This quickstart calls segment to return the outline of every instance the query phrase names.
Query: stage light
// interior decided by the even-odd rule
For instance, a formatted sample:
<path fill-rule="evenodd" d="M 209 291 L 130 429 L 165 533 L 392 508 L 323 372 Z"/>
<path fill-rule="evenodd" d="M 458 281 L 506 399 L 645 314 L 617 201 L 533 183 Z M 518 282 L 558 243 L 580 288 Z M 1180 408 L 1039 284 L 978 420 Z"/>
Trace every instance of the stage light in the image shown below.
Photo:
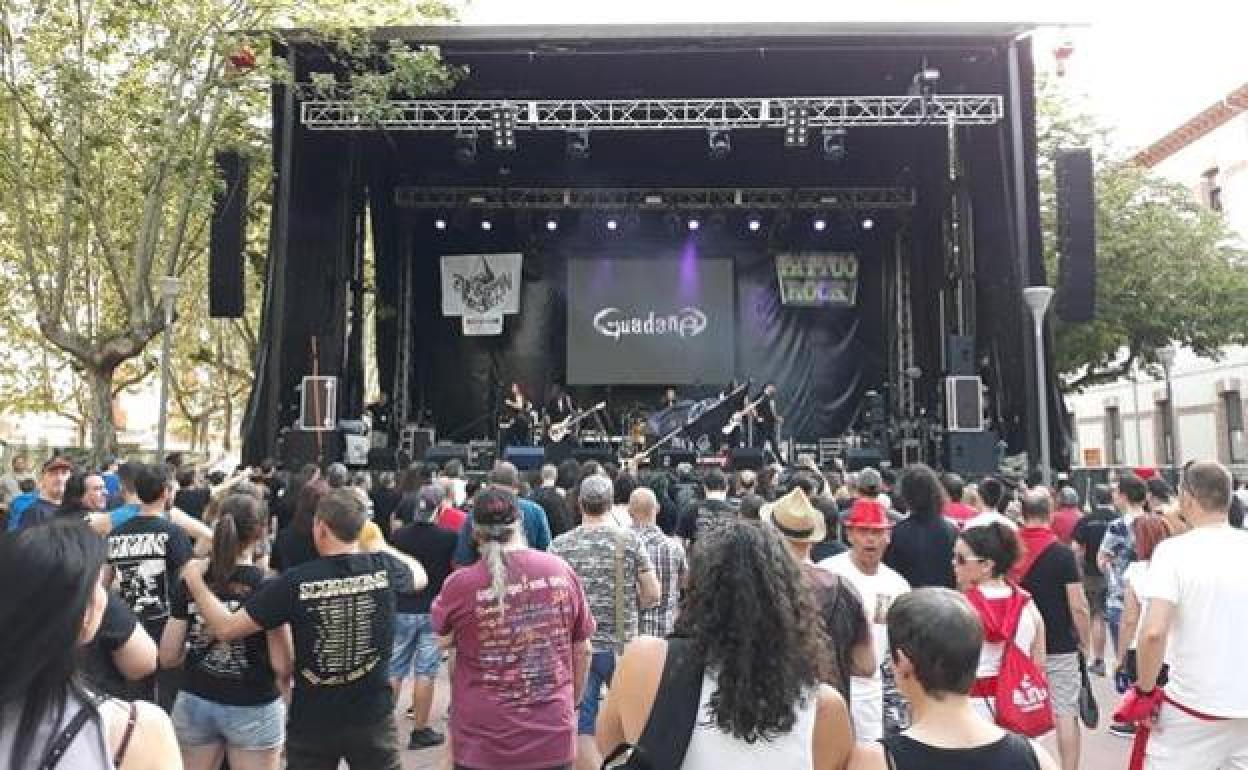
<path fill-rule="evenodd" d="M 721 160 L 727 158 L 731 153 L 731 138 L 728 129 L 710 128 L 708 131 L 708 151 L 711 158 L 715 160 Z"/>
<path fill-rule="evenodd" d="M 619 223 L 616 219 L 612 217 L 607 219 L 606 223 L 606 227 L 609 231 L 613 232 L 617 231 L 619 227 Z"/>
<path fill-rule="evenodd" d="M 568 132 L 566 139 L 565 151 L 568 159 L 576 161 L 583 161 L 588 159 L 590 155 L 590 132 L 587 130 L 576 130 Z"/>
<path fill-rule="evenodd" d="M 756 218 L 750 218 L 747 223 L 748 229 L 752 232 L 758 232 L 761 228 L 761 221 Z"/>
<path fill-rule="evenodd" d="M 457 133 L 454 138 L 454 157 L 457 163 L 462 166 L 466 166 L 474 164 L 478 158 L 477 136 L 475 132 Z"/>
<path fill-rule="evenodd" d="M 481 219 L 480 226 L 483 231 L 491 231 L 493 226 L 491 220 L 487 218 L 488 219 Z"/>
<path fill-rule="evenodd" d="M 557 231 L 559 225 L 557 219 L 552 217 L 547 219 L 545 226 L 547 231 L 552 232 Z"/>
<path fill-rule="evenodd" d="M 874 220 L 870 217 L 866 217 L 861 220 L 861 226 L 863 230 L 871 230 L 874 228 L 875 224 Z"/>
<path fill-rule="evenodd" d="M 809 121 L 810 109 L 809 105 L 803 102 L 786 103 L 784 107 L 785 133 L 785 146 L 789 148 L 807 147 L 809 138 Z"/>
<path fill-rule="evenodd" d="M 942 77 L 939 69 L 928 65 L 925 61 L 921 67 L 913 76 L 907 95 L 912 96 L 918 96 L 928 100 L 933 94 L 936 86 Z"/>
<path fill-rule="evenodd" d="M 817 232 L 824 232 L 827 228 L 827 220 L 822 217 L 816 217 L 812 223 L 813 229 Z"/>
<path fill-rule="evenodd" d="M 448 226 L 447 220 L 440 218 L 434 220 L 434 225 L 435 229 L 439 231 L 445 231 Z"/>
<path fill-rule="evenodd" d="M 700 221 L 696 218 L 690 218 L 687 223 L 687 229 L 692 232 L 698 231 L 701 225 Z"/>
<path fill-rule="evenodd" d="M 830 162 L 837 163 L 844 161 L 847 155 L 846 142 L 846 130 L 842 127 L 823 128 L 822 135 L 822 148 L 824 159 Z"/>
<path fill-rule="evenodd" d="M 492 110 L 491 116 L 493 133 L 493 146 L 496 151 L 514 151 L 516 147 L 515 126 L 515 111 L 513 106 L 505 104 Z"/>

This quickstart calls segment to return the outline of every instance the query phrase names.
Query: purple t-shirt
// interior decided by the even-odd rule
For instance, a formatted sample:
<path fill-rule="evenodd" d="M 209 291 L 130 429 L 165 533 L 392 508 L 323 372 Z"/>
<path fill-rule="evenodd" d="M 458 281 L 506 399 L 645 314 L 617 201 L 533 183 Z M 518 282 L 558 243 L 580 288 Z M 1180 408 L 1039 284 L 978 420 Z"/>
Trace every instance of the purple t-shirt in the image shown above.
<path fill-rule="evenodd" d="M 572 763 L 576 753 L 576 721 L 573 687 L 572 647 L 590 638 L 596 627 L 581 585 L 574 571 L 559 557 L 527 549 L 507 553 L 508 573 L 506 611 L 501 615 L 482 561 L 451 574 L 432 606 L 432 621 L 436 634 L 453 636 L 456 655 L 452 681 L 452 714 L 450 722 L 455 762 L 468 768 L 532 770 Z"/>

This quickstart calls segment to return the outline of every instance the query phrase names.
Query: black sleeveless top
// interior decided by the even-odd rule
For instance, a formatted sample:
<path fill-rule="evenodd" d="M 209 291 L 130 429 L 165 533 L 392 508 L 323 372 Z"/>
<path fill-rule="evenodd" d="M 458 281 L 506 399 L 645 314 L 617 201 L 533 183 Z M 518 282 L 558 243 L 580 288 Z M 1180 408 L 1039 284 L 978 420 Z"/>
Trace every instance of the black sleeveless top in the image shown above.
<path fill-rule="evenodd" d="M 1039 770 L 1040 765 L 1031 742 L 1025 738 L 1008 732 L 999 741 L 979 747 L 954 749 L 933 747 L 900 734 L 887 736 L 880 741 L 884 746 L 886 761 L 890 770 Z"/>

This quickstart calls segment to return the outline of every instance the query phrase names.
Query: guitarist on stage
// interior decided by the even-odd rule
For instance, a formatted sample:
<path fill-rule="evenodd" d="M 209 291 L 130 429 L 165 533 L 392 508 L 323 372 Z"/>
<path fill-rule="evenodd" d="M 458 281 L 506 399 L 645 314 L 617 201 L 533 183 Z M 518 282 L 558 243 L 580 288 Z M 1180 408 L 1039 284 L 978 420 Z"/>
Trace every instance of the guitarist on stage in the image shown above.
<path fill-rule="evenodd" d="M 549 393 L 545 406 L 546 421 L 548 425 L 558 423 L 573 415 L 577 410 L 571 397 L 559 384 L 552 384 Z"/>
<path fill-rule="evenodd" d="M 531 404 L 519 383 L 513 382 L 503 403 L 501 428 L 500 453 L 506 446 L 527 446 L 531 444 L 532 425 L 530 416 Z"/>
<path fill-rule="evenodd" d="M 757 446 L 765 450 L 769 448 L 778 462 L 780 458 L 778 434 L 778 429 L 784 418 L 779 413 L 775 402 L 776 384 L 768 382 L 765 386 L 760 400 L 754 408 L 753 413 L 756 423 L 755 432 L 755 441 Z"/>

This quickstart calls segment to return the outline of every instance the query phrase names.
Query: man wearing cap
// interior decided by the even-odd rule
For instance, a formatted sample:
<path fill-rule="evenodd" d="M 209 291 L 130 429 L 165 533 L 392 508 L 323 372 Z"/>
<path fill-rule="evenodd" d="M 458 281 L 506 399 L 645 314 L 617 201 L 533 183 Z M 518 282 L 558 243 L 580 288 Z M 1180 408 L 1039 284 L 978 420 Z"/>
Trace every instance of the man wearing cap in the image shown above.
<path fill-rule="evenodd" d="M 893 685 L 887 638 L 887 614 L 893 601 L 910 590 L 910 584 L 899 574 L 881 562 L 889 543 L 892 525 L 883 506 L 873 499 L 860 498 L 853 503 L 844 525 L 851 550 L 820 562 L 819 566 L 848 580 L 858 592 L 866 609 L 875 656 L 880 665 L 872 669 L 869 676 L 854 677 L 851 684 L 851 704 L 857 738 L 863 741 L 879 740 L 887 728 L 890 733 L 904 728 L 907 722 L 904 703 Z"/>
<path fill-rule="evenodd" d="M 588 682 L 579 708 L 577 770 L 597 770 L 602 761 L 593 738 L 602 686 L 609 686 L 614 672 L 616 658 L 626 643 L 638 635 L 640 611 L 657 606 L 661 590 L 652 562 L 641 540 L 634 531 L 615 526 L 610 515 L 614 500 L 613 484 L 606 476 L 592 475 L 582 481 L 579 493 L 582 522 L 580 526 L 556 538 L 549 549 L 570 565 L 582 582 L 597 628 L 592 638 L 593 652 Z"/>
<path fill-rule="evenodd" d="M 833 682 L 848 703 L 851 695 L 849 682 L 853 676 L 868 674 L 876 665 L 864 609 L 856 591 L 845 579 L 826 570 L 819 569 L 811 560 L 812 548 L 826 537 L 826 522 L 822 513 L 812 505 L 803 487 L 796 484 L 789 493 L 772 503 L 762 506 L 760 519 L 780 533 L 790 554 L 799 565 L 813 594 L 825 631 L 832 643 L 830 652 L 835 664 L 837 676 Z"/>
<path fill-rule="evenodd" d="M 520 512 L 525 537 L 530 547 L 539 550 L 547 550 L 551 542 L 549 522 L 543 509 L 535 502 L 519 497 L 520 487 L 519 473 L 515 465 L 509 462 L 498 462 L 486 480 L 491 488 L 510 492 L 517 500 L 517 505 Z M 459 531 L 459 538 L 455 556 L 455 563 L 462 566 L 474 563 L 476 559 L 473 534 L 473 517 L 467 515 Z"/>
<path fill-rule="evenodd" d="M 73 470 L 73 464 L 67 459 L 60 456 L 54 456 L 43 464 L 35 493 L 29 498 L 22 496 L 14 499 L 9 512 L 8 529 L 12 531 L 37 525 L 53 519 L 56 511 L 60 506 L 66 483 Z"/>
<path fill-rule="evenodd" d="M 402 690 L 403 681 L 411 676 L 413 681 L 411 715 L 413 723 L 408 749 L 420 749 L 440 745 L 446 738 L 428 724 L 441 656 L 430 615 L 432 601 L 437 596 L 450 572 L 457 539 L 456 533 L 438 525 L 436 518 L 449 507 L 441 487 L 429 485 L 420 490 L 420 505 L 413 515 L 411 506 L 401 510 L 410 518 L 401 519 L 397 510 L 395 516 L 398 527 L 394 528 L 391 541 L 395 548 L 419 562 L 426 572 L 428 583 L 420 593 L 413 595 L 398 594 L 396 598 L 395 635 L 390 662 L 390 677 L 396 697 Z"/>

